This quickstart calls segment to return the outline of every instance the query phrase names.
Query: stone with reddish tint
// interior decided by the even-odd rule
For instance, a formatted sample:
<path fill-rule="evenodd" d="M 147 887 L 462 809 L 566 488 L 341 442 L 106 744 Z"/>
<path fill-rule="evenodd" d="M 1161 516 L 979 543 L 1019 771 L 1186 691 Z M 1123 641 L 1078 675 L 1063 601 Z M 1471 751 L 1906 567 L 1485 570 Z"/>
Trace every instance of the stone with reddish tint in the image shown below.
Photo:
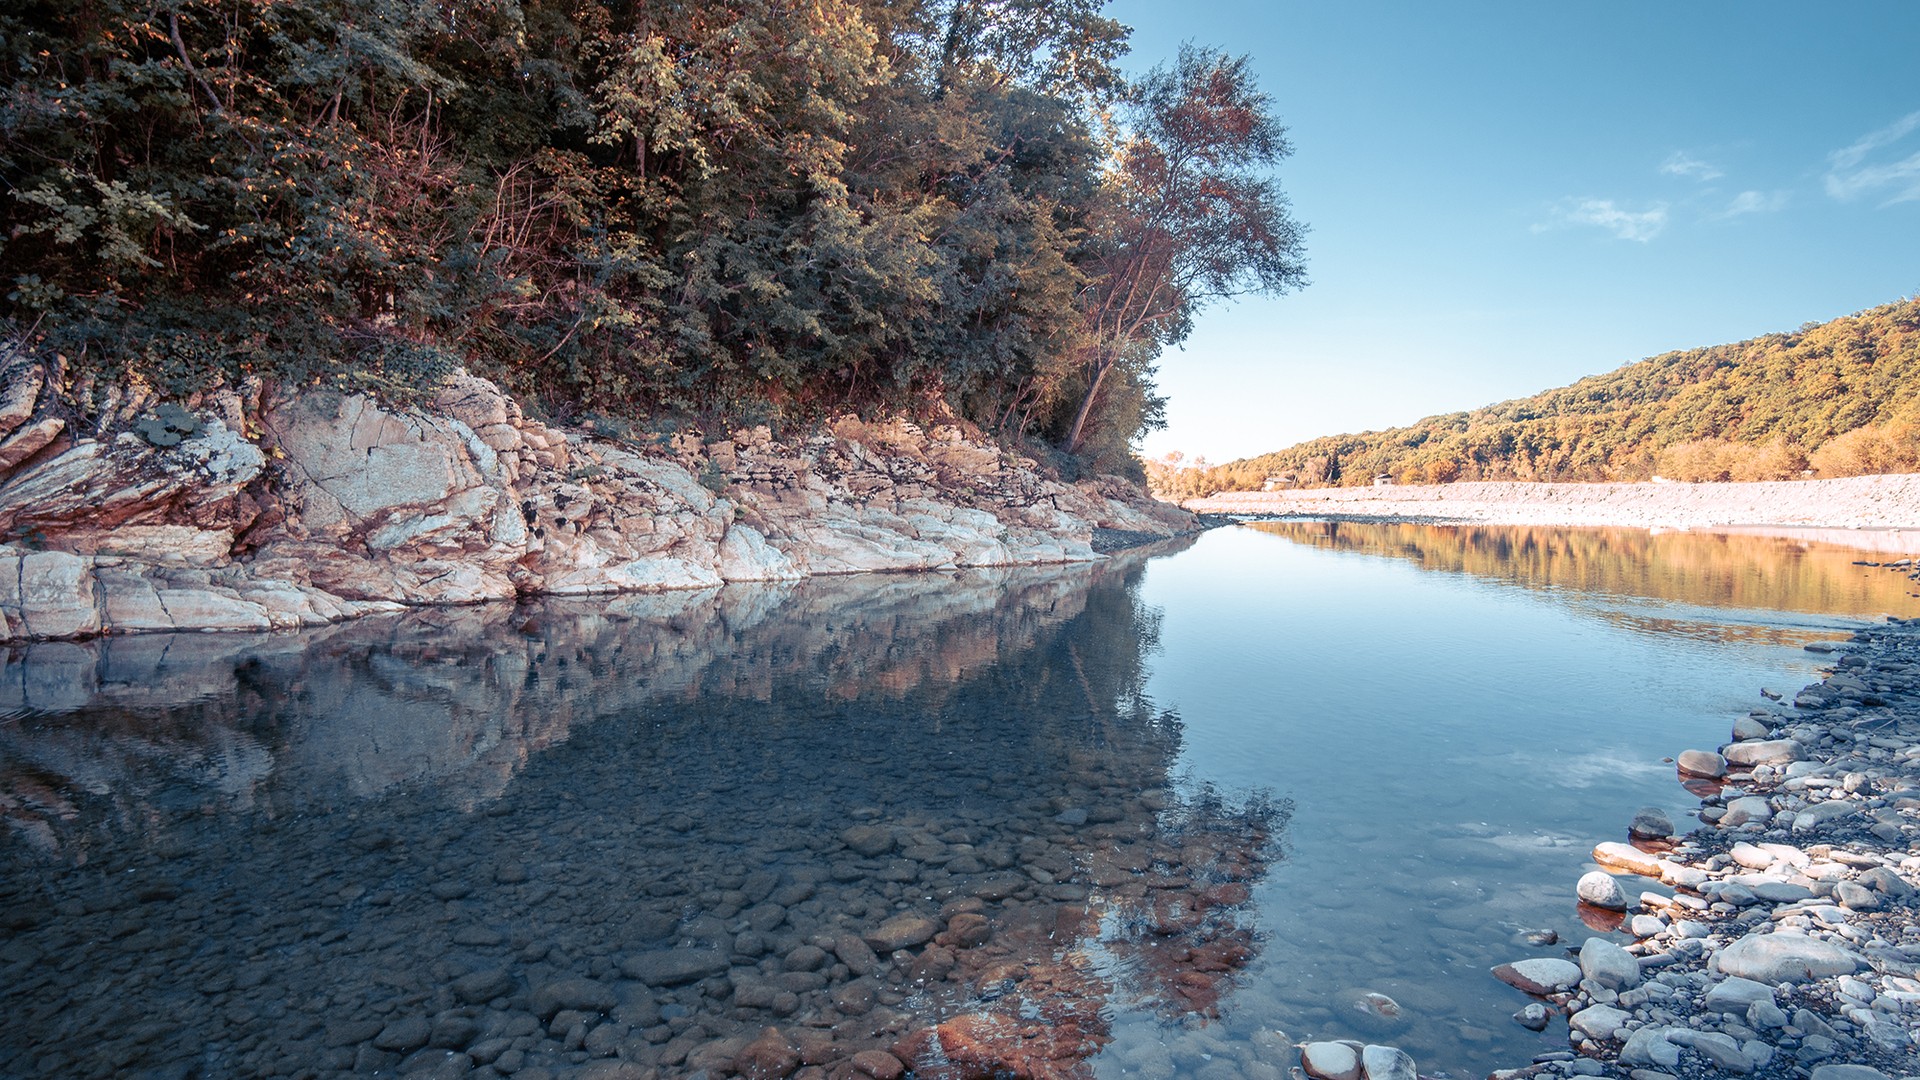
<path fill-rule="evenodd" d="M 852 1064 L 857 1071 L 876 1080 L 897 1080 L 905 1071 L 905 1067 L 901 1061 L 889 1052 L 875 1050 L 868 1050 L 855 1054 L 852 1059 Z"/>
<path fill-rule="evenodd" d="M 1527 993 L 1541 996 L 1565 991 L 1577 985 L 1582 977 L 1579 966 L 1567 960 L 1555 958 L 1531 958 L 1511 963 L 1500 965 L 1492 969 L 1493 976 L 1510 985 Z"/>
<path fill-rule="evenodd" d="M 796 1071 L 801 1065 L 801 1054 L 777 1028 L 769 1027 L 755 1040 L 744 1048 L 734 1060 L 734 1070 L 747 1080 L 781 1080 Z"/>
<path fill-rule="evenodd" d="M 879 953 L 883 954 L 920 945 L 932 939 L 939 930 L 938 924 L 928 917 L 911 913 L 902 913 L 889 918 L 877 928 L 865 936 L 866 943 Z"/>
<path fill-rule="evenodd" d="M 948 938 L 954 948 L 964 949 L 973 948 L 986 943 L 993 936 L 990 922 L 982 915 L 974 913 L 961 913 L 955 915 L 949 920 L 947 932 Z"/>

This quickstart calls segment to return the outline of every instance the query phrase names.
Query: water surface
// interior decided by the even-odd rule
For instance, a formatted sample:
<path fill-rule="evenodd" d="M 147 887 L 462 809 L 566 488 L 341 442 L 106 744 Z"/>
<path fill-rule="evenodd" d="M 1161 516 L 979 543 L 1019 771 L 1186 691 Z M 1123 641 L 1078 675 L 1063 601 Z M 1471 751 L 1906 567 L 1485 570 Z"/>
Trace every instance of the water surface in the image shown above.
<path fill-rule="evenodd" d="M 1861 552 L 1732 540 L 1701 548 L 1632 533 L 1290 524 L 1218 531 L 1179 551 L 1091 566 L 841 579 L 593 601 L 422 611 L 295 635 L 169 635 L 14 649 L 0 678 L 0 1009 L 0 1075 L 361 1075 L 497 1064 L 554 1075 L 718 1075 L 768 1026 L 824 1064 L 947 1023 L 944 1051 L 1046 1076 L 1281 1076 L 1295 1039 L 1350 1036 L 1405 1046 L 1429 1073 L 1480 1074 L 1565 1043 L 1507 1019 L 1525 1000 L 1484 974 L 1491 964 L 1548 951 L 1515 943 L 1522 929 L 1582 936 L 1571 889 L 1595 840 L 1615 838 L 1638 805 L 1690 806 L 1664 757 L 1720 741 L 1731 719 L 1812 678 L 1814 658 L 1798 647 L 1886 611 L 1913 615 L 1905 576 L 1851 565 Z M 939 937 L 868 957 L 854 940 L 917 921 Z M 611 996 L 593 1009 L 556 1011 L 551 987 L 585 978 Z M 452 1049 L 416 1046 L 409 1024 Z"/>

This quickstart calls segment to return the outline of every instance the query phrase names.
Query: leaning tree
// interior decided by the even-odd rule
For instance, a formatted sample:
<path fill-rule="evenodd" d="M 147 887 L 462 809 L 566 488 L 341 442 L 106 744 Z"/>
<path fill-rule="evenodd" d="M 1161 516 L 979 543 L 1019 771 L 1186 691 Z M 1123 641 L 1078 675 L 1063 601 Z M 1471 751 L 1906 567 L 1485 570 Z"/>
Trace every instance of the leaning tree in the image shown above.
<path fill-rule="evenodd" d="M 1302 225 L 1294 221 L 1271 170 L 1292 151 L 1267 96 L 1257 88 L 1247 58 L 1184 45 L 1174 68 L 1156 68 L 1134 86 L 1124 109 L 1122 134 L 1090 232 L 1093 250 L 1087 285 L 1081 294 L 1084 323 L 1081 350 L 1085 390 L 1063 448 L 1078 452 L 1112 371 L 1143 351 L 1152 354 L 1185 338 L 1198 311 L 1213 301 L 1251 294 L 1280 294 L 1306 284 Z"/>

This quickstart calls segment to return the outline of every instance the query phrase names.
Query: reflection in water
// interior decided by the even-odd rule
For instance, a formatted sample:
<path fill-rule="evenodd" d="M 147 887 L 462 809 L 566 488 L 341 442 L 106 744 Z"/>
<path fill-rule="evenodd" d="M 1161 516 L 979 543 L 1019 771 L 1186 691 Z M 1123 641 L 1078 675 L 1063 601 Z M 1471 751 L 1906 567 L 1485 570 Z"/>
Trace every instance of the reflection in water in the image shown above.
<path fill-rule="evenodd" d="M 1858 549 L 1799 538 L 1734 533 L 1660 532 L 1636 529 L 1569 529 L 1528 526 L 1475 526 L 1321 522 L 1257 522 L 1246 527 L 1304 544 L 1409 560 L 1424 569 L 1469 574 L 1528 587 L 1641 598 L 1716 608 L 1746 608 L 1863 617 L 1920 610 L 1915 584 L 1904 573 L 1853 564 L 1871 556 Z"/>
<path fill-rule="evenodd" d="M 1170 781 L 1182 725 L 1142 692 L 1157 616 L 1137 603 L 1139 560 L 1102 566 L 820 581 L 584 602 L 426 610 L 293 636 L 177 635 L 38 645 L 9 653 L 0 690 L 0 866 L 1 1075 L 315 1075 L 474 1068 L 602 1076 L 786 1073 L 803 1064 L 849 1074 L 855 1054 L 895 1051 L 925 1075 L 1083 1077 L 1120 1016 L 1146 1015 L 1203 1028 L 1257 950 L 1249 898 L 1276 852 L 1286 807 Z"/>

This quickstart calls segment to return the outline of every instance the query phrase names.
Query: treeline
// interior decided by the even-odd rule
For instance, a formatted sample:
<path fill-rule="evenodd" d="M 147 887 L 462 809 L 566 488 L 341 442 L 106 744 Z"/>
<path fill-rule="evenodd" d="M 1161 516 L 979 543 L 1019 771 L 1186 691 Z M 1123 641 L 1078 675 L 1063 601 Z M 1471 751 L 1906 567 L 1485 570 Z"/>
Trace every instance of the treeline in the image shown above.
<path fill-rule="evenodd" d="M 1920 301 L 1913 298 L 1787 333 L 1732 344 L 1665 354 L 1531 397 L 1429 418 L 1404 428 L 1314 439 L 1275 453 L 1208 467 L 1179 462 L 1149 463 L 1157 492 L 1185 497 L 1225 490 L 1257 490 L 1270 482 L 1288 486 L 1356 486 L 1383 474 L 1400 483 L 1446 483 L 1465 480 L 1586 481 L 1669 479 L 1692 481 L 1765 480 L 1920 470 Z"/>
<path fill-rule="evenodd" d="M 18 1 L 0 11 L 0 257 L 13 336 L 65 356 L 82 377 L 142 379 L 176 395 L 252 374 L 408 391 L 458 363 L 499 380 L 552 414 L 616 427 L 708 421 L 792 423 L 843 409 L 944 409 L 1009 437 L 1042 437 L 1111 468 L 1159 417 L 1152 364 L 1210 298 L 1302 285 L 1301 239 L 1271 170 L 1291 150 L 1243 60 L 1196 48 L 1131 85 L 1116 70 L 1128 33 L 1092 0 L 440 0 Z"/>

